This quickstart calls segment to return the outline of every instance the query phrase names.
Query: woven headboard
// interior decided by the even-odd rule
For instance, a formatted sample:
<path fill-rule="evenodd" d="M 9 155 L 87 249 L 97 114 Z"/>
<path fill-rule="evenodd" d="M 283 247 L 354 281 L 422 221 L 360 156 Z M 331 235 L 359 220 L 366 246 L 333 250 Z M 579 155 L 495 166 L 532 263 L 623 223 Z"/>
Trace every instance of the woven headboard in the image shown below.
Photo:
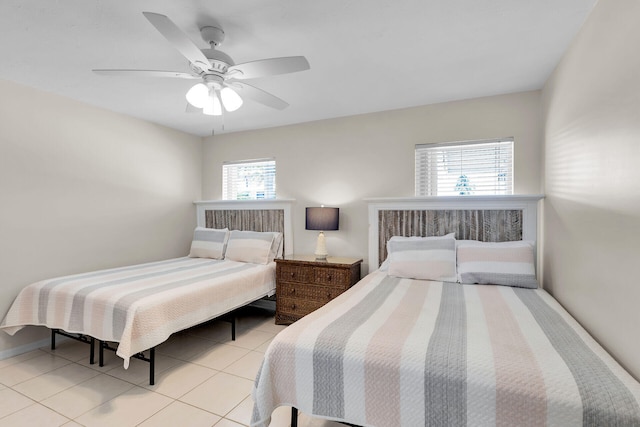
<path fill-rule="evenodd" d="M 510 196 L 456 197 L 385 199 L 369 199 L 369 270 L 374 271 L 386 258 L 386 243 L 393 235 L 406 236 L 439 236 L 454 232 L 456 239 L 473 240 L 497 242 L 502 241 L 525 240 L 536 241 L 537 231 L 537 203 L 543 196 Z"/>
<path fill-rule="evenodd" d="M 291 209 L 292 201 L 288 200 L 268 201 L 251 201 L 215 201 L 195 202 L 197 206 L 197 222 L 198 226 L 210 228 L 226 228 L 233 230 L 270 231 L 282 232 L 284 237 L 283 242 L 283 254 L 293 254 L 293 238 L 291 222 Z"/>

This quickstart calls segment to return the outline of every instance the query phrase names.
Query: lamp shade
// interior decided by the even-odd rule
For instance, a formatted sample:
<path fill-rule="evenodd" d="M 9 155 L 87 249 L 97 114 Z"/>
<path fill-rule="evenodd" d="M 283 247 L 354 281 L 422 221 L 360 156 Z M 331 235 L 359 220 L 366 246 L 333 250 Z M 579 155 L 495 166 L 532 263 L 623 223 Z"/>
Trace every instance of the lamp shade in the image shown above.
<path fill-rule="evenodd" d="M 317 230 L 322 231 L 339 230 L 339 208 L 325 207 L 306 207 L 306 224 L 305 228 L 308 230 Z"/>
<path fill-rule="evenodd" d="M 219 90 L 212 86 L 209 87 L 203 83 L 198 83 L 187 92 L 186 97 L 188 103 L 194 107 L 202 109 L 204 114 L 218 116 L 222 114 L 222 106 L 224 106 L 225 110 L 231 112 L 236 110 L 242 106 L 243 102 L 242 98 L 233 90 L 229 87 L 225 87 Z"/>
<path fill-rule="evenodd" d="M 220 92 L 222 103 L 227 111 L 232 112 L 236 110 L 242 106 L 243 102 L 242 98 L 234 91 L 228 87 L 224 87 Z"/>

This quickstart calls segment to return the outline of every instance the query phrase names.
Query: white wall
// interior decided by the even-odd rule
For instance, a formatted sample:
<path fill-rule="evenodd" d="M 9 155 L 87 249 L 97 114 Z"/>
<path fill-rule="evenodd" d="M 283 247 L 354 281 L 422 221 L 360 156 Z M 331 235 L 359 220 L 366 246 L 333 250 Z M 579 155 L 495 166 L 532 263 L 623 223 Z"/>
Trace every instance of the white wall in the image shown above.
<path fill-rule="evenodd" d="M 636 0 L 600 0 L 543 90 L 543 101 L 545 128 L 545 221 L 544 285 L 636 378 L 640 378 L 640 341 L 637 336 L 640 325 L 640 288 L 634 269 L 640 259 L 640 56 L 640 3 Z"/>
<path fill-rule="evenodd" d="M 205 139 L 203 162 L 203 199 L 221 199 L 222 161 L 275 157 L 277 166 L 277 194 L 279 198 L 292 198 L 297 200 L 293 213 L 294 249 L 297 253 L 314 253 L 317 232 L 304 230 L 304 207 L 323 205 L 341 207 L 340 231 L 326 233 L 329 255 L 365 257 L 363 272 L 368 271 L 366 258 L 368 233 L 367 208 L 364 198 L 414 196 L 414 144 L 514 136 L 515 140 L 515 192 L 519 194 L 537 194 L 541 192 L 540 162 L 541 158 L 540 91 L 535 91 L 455 102 L 307 123 L 277 128 L 220 135 Z"/>
<path fill-rule="evenodd" d="M 20 289 L 32 282 L 60 275 L 187 255 L 195 222 L 195 209 L 192 201 L 200 199 L 202 178 L 201 167 L 202 139 L 179 132 L 82 104 L 65 98 L 0 80 L 0 223 L 0 318 L 4 315 Z M 11 337 L 0 331 L 0 357 L 44 336 L 44 331 L 28 328 Z"/>

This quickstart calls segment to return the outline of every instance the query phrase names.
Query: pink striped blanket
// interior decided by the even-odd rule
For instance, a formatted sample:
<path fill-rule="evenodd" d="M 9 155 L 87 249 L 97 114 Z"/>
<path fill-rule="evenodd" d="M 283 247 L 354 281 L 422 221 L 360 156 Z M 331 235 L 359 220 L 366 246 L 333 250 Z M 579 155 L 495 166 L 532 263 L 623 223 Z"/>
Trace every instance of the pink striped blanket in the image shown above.
<path fill-rule="evenodd" d="M 293 406 L 310 415 L 365 426 L 526 426 L 541 425 L 640 426 L 640 384 L 618 365 L 551 296 L 543 290 L 486 285 L 469 285 L 394 278 L 380 272 L 374 272 L 336 299 L 282 331 L 269 346 L 253 389 L 254 408 L 251 426 L 267 426 L 273 409 L 282 405 Z"/>
<path fill-rule="evenodd" d="M 261 265 L 238 262 L 186 257 L 125 267 L 74 275 L 41 281 L 26 287 L 17 296 L 0 327 L 12 335 L 27 325 L 41 325 L 74 333 L 82 333 L 101 340 L 118 342 L 117 355 L 124 358 L 126 368 L 131 356 L 163 342 L 173 333 L 212 319 L 267 295 L 273 294 L 275 289 L 275 264 Z"/>

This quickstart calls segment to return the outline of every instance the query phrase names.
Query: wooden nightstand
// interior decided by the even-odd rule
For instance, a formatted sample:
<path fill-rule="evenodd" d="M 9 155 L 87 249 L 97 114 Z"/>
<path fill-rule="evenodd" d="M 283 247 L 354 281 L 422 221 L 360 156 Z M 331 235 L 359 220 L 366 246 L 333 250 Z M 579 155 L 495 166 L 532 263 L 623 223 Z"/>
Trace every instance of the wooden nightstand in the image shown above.
<path fill-rule="evenodd" d="M 292 255 L 284 259 L 276 259 L 276 311 L 275 320 L 276 324 L 288 324 L 292 323 L 322 306 L 348 289 L 360 279 L 360 271 L 362 259 L 338 257 L 328 257 L 326 261 L 316 260 L 314 255 Z"/>

